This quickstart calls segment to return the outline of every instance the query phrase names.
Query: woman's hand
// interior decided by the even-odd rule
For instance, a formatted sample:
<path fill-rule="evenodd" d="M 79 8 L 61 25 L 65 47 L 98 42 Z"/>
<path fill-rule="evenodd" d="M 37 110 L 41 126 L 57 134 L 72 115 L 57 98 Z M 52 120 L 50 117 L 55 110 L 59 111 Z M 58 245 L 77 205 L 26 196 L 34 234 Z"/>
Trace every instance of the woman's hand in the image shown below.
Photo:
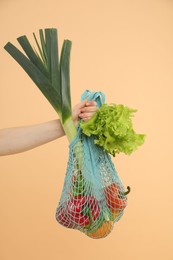
<path fill-rule="evenodd" d="M 73 120 L 76 126 L 78 122 L 79 117 L 80 118 L 84 121 L 88 121 L 93 115 L 97 110 L 98 109 L 97 107 L 97 103 L 94 101 L 89 101 L 85 100 L 79 103 L 80 104 L 75 105 L 72 111 L 72 114 Z"/>
<path fill-rule="evenodd" d="M 4 129 L 0 129 L 0 156 L 14 154 L 26 151 L 54 140 L 61 137 L 65 135 L 63 128 L 59 119 L 58 119 L 40 124 L 30 126 L 18 127 Z M 85 121 L 89 120 L 97 109 L 95 101 L 87 102 L 89 101 L 85 100 L 76 105 L 73 109 L 72 117 L 75 124 L 77 126 L 78 119 L 81 118 Z"/>

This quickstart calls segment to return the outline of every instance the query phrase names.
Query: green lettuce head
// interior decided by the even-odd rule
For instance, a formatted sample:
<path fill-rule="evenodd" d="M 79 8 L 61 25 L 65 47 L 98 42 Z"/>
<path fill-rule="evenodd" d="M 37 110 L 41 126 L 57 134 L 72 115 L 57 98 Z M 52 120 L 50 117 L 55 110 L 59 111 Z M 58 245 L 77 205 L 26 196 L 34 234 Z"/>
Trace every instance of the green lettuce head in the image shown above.
<path fill-rule="evenodd" d="M 119 153 L 122 152 L 129 155 L 136 150 L 138 146 L 142 145 L 144 143 L 145 135 L 143 134 L 138 134 L 134 131 L 132 123 L 132 117 L 137 110 L 126 107 L 127 106 L 113 104 L 109 105 L 104 103 L 97 112 L 93 116 L 88 122 L 80 122 L 80 126 L 84 134 L 88 136 L 95 135 L 95 144 L 101 146 L 108 153 L 114 156 Z"/>

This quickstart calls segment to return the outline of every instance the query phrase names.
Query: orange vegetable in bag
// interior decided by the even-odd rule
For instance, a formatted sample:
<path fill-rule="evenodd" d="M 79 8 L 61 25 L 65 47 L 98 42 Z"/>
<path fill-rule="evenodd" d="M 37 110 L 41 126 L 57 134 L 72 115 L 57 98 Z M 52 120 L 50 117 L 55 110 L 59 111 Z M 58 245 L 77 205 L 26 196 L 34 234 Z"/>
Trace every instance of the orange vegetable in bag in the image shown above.
<path fill-rule="evenodd" d="M 104 191 L 107 202 L 107 205 L 111 212 L 116 214 L 119 213 L 124 210 L 124 209 L 127 205 L 127 197 L 126 195 L 130 192 L 130 188 L 128 185 L 126 192 L 122 192 L 120 189 L 120 186 L 114 183 L 113 183 L 106 187 Z"/>
<path fill-rule="evenodd" d="M 95 231 L 92 233 L 86 233 L 87 235 L 88 236 L 92 238 L 103 238 L 110 234 L 111 230 L 112 231 L 114 223 L 113 221 L 107 221 L 103 223 L 101 227 L 100 227 Z"/>

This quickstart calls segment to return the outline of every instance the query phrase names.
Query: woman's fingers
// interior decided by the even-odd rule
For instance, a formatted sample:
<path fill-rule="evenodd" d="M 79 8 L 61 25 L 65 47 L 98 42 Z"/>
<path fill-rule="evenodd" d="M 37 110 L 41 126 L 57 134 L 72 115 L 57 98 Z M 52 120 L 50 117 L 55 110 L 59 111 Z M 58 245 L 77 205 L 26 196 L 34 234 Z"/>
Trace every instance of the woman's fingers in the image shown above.
<path fill-rule="evenodd" d="M 75 124 L 76 126 L 79 118 L 80 118 L 84 121 L 88 121 L 93 115 L 97 110 L 98 108 L 97 109 L 97 104 L 94 100 L 90 101 L 85 100 L 81 102 L 74 107 L 73 106 L 72 114 L 73 120 Z"/>
<path fill-rule="evenodd" d="M 87 112 L 85 113 L 89 112 L 93 112 L 97 111 L 98 107 L 97 109 L 97 103 L 94 101 L 90 101 L 92 102 L 87 102 L 85 106 L 80 109 L 81 111 L 82 112 L 84 113 Z"/>
<path fill-rule="evenodd" d="M 91 118 L 94 113 L 95 112 L 84 112 L 86 113 L 81 113 L 78 115 L 82 118 L 89 118 L 90 117 Z"/>
<path fill-rule="evenodd" d="M 83 113 L 85 113 L 92 112 L 92 113 L 97 111 L 98 108 L 96 106 L 93 106 L 89 107 L 85 107 L 79 110 Z"/>
<path fill-rule="evenodd" d="M 83 121 L 88 121 L 98 109 L 97 107 L 97 103 L 94 101 L 89 101 L 88 103 L 87 101 L 84 107 L 80 109 L 80 112 L 79 117 L 83 119 Z"/>
<path fill-rule="evenodd" d="M 88 117 L 82 118 L 83 122 L 84 120 L 85 122 L 90 120 L 92 116 Z"/>

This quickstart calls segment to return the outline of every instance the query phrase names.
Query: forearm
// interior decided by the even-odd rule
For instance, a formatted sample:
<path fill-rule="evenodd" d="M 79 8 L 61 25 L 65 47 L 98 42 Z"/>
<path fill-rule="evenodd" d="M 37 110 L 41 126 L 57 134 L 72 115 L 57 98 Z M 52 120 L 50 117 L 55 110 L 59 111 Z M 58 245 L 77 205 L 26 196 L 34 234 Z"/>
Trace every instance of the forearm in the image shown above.
<path fill-rule="evenodd" d="M 0 156 L 14 154 L 26 151 L 32 149 L 36 147 L 54 140 L 65 135 L 64 131 L 61 125 L 60 120 L 54 120 L 48 122 L 32 126 L 20 127 L 5 129 L 0 130 Z"/>

